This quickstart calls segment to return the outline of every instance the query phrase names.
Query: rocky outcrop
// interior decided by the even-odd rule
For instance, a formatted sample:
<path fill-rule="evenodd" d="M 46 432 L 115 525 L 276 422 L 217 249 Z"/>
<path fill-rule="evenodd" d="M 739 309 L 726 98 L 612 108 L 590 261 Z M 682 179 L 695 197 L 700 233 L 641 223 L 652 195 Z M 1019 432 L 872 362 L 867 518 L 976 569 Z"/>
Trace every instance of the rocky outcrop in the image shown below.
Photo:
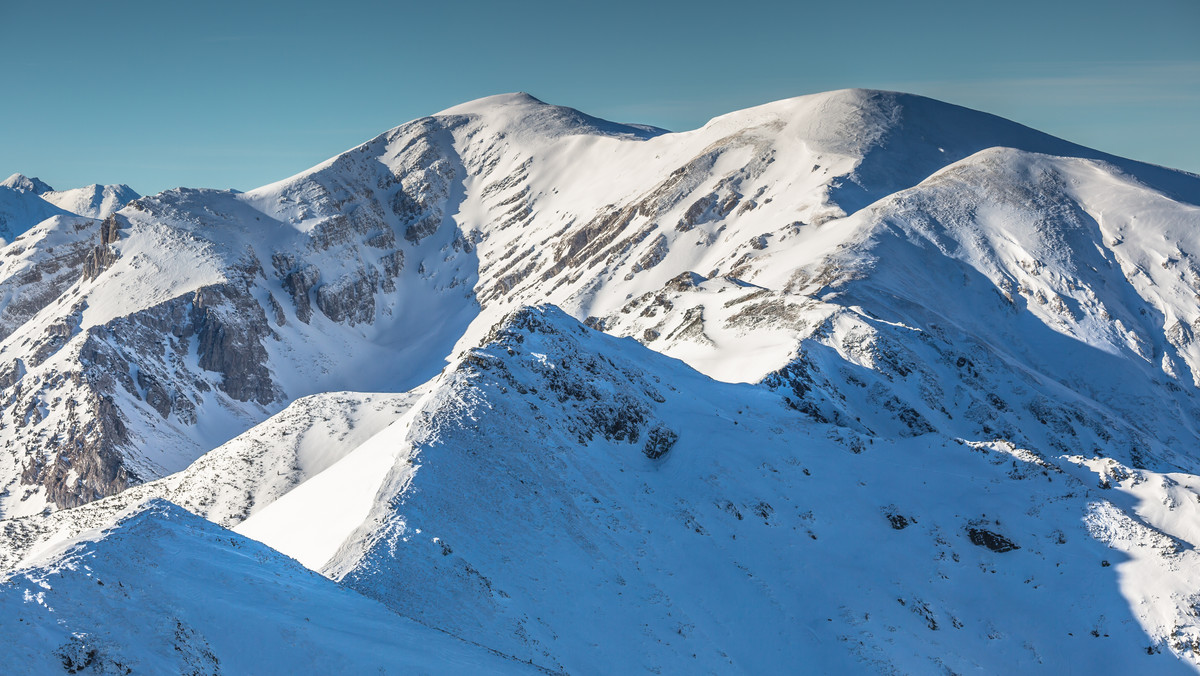
<path fill-rule="evenodd" d="M 560 425 L 583 445 L 596 438 L 633 444 L 645 439 L 644 452 L 651 457 L 659 457 L 668 451 L 676 439 L 674 432 L 654 419 L 653 406 L 665 400 L 654 385 L 639 375 L 592 354 L 580 354 L 578 333 L 588 330 L 553 306 L 523 307 L 495 325 L 484 340 L 485 348 L 472 350 L 464 359 L 461 368 L 468 372 L 485 373 L 521 395 L 533 395 L 539 398 L 551 397 L 568 412 Z M 553 350 L 544 354 L 524 345 L 532 334 L 541 348 Z"/>
<path fill-rule="evenodd" d="M 88 280 L 94 279 L 111 266 L 117 260 L 117 255 L 112 245 L 117 242 L 122 222 L 120 217 L 114 214 L 105 219 L 100 226 L 100 241 L 91 251 L 84 261 L 82 273 L 83 279 Z"/>
<path fill-rule="evenodd" d="M 650 430 L 643 452 L 649 459 L 658 459 L 666 455 L 673 447 L 679 436 L 673 430 L 660 426 Z"/>
<path fill-rule="evenodd" d="M 309 264 L 299 265 L 294 255 L 282 253 L 276 253 L 271 257 L 276 273 L 281 277 L 281 284 L 291 297 L 297 318 L 304 323 L 309 323 L 312 315 L 310 292 L 319 282 L 321 277 L 320 270 L 314 266 Z"/>
<path fill-rule="evenodd" d="M 380 274 L 371 266 L 340 277 L 332 282 L 320 286 L 316 293 L 316 304 L 323 314 L 332 321 L 352 325 L 373 323 L 375 319 L 375 294 L 378 289 Z"/>
<path fill-rule="evenodd" d="M 415 136 L 402 151 L 413 158 L 410 165 L 413 170 L 393 177 L 400 187 L 391 200 L 390 209 L 400 221 L 405 240 L 416 244 L 434 234 L 441 226 L 446 214 L 445 208 L 452 182 L 459 176 L 453 163 L 439 151 L 435 143 L 439 123 L 430 120 L 420 122 L 425 124 L 424 133 Z"/>
<path fill-rule="evenodd" d="M 31 348 L 30 374 L 22 360 L 12 362 L 5 375 L 10 384 L 2 401 L 9 448 L 19 443 L 27 451 L 19 479 L 27 490 L 42 489 L 48 502 L 60 508 L 76 506 L 121 491 L 160 472 L 151 464 L 136 464 L 145 429 L 167 424 L 189 427 L 197 423 L 196 407 L 212 390 L 207 373 L 216 374 L 215 387 L 232 401 L 269 405 L 281 397 L 271 378 L 264 342 L 271 334 L 266 315 L 249 291 L 254 272 L 228 283 L 204 287 L 151 308 L 80 330 L 81 306 L 61 320 L 50 324 L 45 340 Z"/>
<path fill-rule="evenodd" d="M 972 527 L 967 529 L 967 535 L 972 544 L 989 549 L 998 553 L 1002 553 L 1020 549 L 1020 547 L 1004 536 L 1000 534 L 987 529 Z"/>
<path fill-rule="evenodd" d="M 267 363 L 267 354 L 262 341 L 271 334 L 264 311 L 246 291 L 233 285 L 221 285 L 200 289 L 192 299 L 192 330 L 196 337 L 200 368 L 222 374 L 221 390 L 237 401 L 253 401 L 264 404 L 274 401 L 278 395 L 272 382 Z"/>
<path fill-rule="evenodd" d="M 120 451 L 129 442 L 126 427 L 112 397 L 100 394 L 92 394 L 79 405 L 69 404 L 67 422 L 59 446 L 32 455 L 26 460 L 21 477 L 24 485 L 45 487 L 47 500 L 61 508 L 75 507 L 99 498 L 118 493 L 141 479 L 129 470 Z"/>

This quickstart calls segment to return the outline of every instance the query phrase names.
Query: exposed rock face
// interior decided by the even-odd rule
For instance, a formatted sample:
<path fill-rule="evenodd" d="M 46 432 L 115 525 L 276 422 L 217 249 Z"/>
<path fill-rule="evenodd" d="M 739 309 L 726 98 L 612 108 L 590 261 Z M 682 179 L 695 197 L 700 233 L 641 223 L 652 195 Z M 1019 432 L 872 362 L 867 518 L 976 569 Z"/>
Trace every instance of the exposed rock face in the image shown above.
<path fill-rule="evenodd" d="M 309 323 L 312 315 L 310 291 L 320 282 L 320 270 L 311 264 L 300 268 L 296 266 L 295 257 L 290 255 L 277 253 L 272 257 L 277 273 L 282 276 L 282 285 L 292 299 L 296 316 L 302 322 Z"/>
<path fill-rule="evenodd" d="M 97 277 L 115 262 L 117 255 L 111 245 L 117 242 L 120 225 L 119 217 L 113 215 L 104 220 L 100 226 L 100 241 L 91 251 L 84 262 L 82 275 L 84 280 L 91 280 Z"/>
<path fill-rule="evenodd" d="M 335 322 L 353 325 L 361 323 L 373 323 L 375 318 L 375 295 L 378 291 L 379 274 L 374 267 L 345 275 L 330 283 L 324 284 L 317 289 L 316 298 L 317 305 L 328 318 Z"/>
<path fill-rule="evenodd" d="M 0 293 L 9 300 L 0 310 L 0 341 L 5 338 L 58 298 L 80 279 L 86 261 L 90 259 L 99 236 L 100 222 L 86 219 L 62 217 L 47 222 L 45 231 L 28 234 L 19 244 L 6 248 L 0 260 Z"/>
<path fill-rule="evenodd" d="M 29 457 L 20 477 L 25 485 L 45 488 L 47 499 L 61 507 L 70 507 L 123 490 L 133 483 L 153 477 L 154 466 L 131 469 L 128 458 L 135 457 L 138 440 L 128 430 L 130 416 L 139 416 L 137 402 L 143 402 L 161 419 L 184 425 L 196 424 L 196 405 L 211 387 L 188 367 L 189 355 L 194 354 L 198 368 L 220 375 L 216 386 L 232 400 L 269 405 L 279 400 L 280 392 L 272 382 L 262 341 L 270 336 L 265 314 L 243 288 L 233 283 L 207 287 L 159 306 L 80 331 L 67 328 L 57 330 L 34 352 L 38 366 L 53 356 L 58 360 L 74 345 L 78 346 L 69 371 L 47 370 L 19 379 L 12 389 L 11 410 L 16 439 L 37 439 L 49 429 L 57 442 L 54 446 L 30 445 L 40 451 Z M 68 398 L 53 395 L 58 392 L 81 392 L 84 399 Z"/>
<path fill-rule="evenodd" d="M 141 479 L 129 471 L 120 450 L 128 444 L 127 430 L 110 396 L 97 395 L 70 411 L 73 418 L 64 431 L 63 441 L 68 442 L 58 446 L 58 452 L 48 456 L 34 456 L 24 468 L 21 478 L 26 485 L 43 487 L 50 502 L 64 508 L 73 507 L 120 492 Z"/>
<path fill-rule="evenodd" d="M 270 404 L 279 396 L 272 383 L 263 340 L 271 335 L 263 309 L 243 290 L 230 285 L 200 288 L 191 301 L 192 323 L 190 329 L 196 336 L 198 361 L 200 368 L 222 374 L 221 389 L 234 399 L 240 401 L 255 401 L 261 404 Z M 180 337 L 187 338 L 186 330 Z"/>

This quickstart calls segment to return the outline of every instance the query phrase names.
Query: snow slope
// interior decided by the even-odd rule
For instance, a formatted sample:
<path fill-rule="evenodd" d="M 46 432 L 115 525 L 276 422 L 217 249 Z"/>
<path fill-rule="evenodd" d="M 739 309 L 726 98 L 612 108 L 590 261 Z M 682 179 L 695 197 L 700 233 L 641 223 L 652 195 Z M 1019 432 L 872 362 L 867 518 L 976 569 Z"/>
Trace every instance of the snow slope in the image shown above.
<path fill-rule="evenodd" d="M 403 424 L 387 428 L 389 473 L 351 455 L 256 514 L 236 528 L 421 621 L 551 669 L 587 673 L 599 664 L 612 671 L 778 673 L 802 665 L 814 672 L 962 673 L 976 670 L 1169 672 L 1185 670 L 1171 650 L 1200 665 L 1191 641 L 1200 629 L 1180 603 L 1191 595 L 1200 570 L 1194 551 L 1198 480 L 1128 470 L 1112 461 L 1043 456 L 1005 442 L 972 442 L 931 434 L 908 439 L 863 435 L 832 425 L 812 424 L 778 395 L 757 386 L 719 383 L 635 343 L 598 334 L 549 306 L 519 311 L 494 328 L 482 348 L 468 352 Z M 359 499 L 368 482 L 378 487 L 371 513 L 357 525 L 311 515 L 339 513 Z M 1169 485 L 1174 506 L 1137 510 L 1132 495 L 1161 497 Z"/>
<path fill-rule="evenodd" d="M 16 571 L 0 583 L 0 645 L 4 649 L 6 674 L 82 673 L 109 674 L 144 673 L 528 673 L 534 669 L 391 613 L 382 606 L 304 569 L 280 554 L 240 537 L 165 501 L 152 501 L 132 509 L 110 530 L 92 533 L 32 567 Z"/>
<path fill-rule="evenodd" d="M 109 526 L 122 513 L 147 499 L 156 498 L 170 501 L 223 526 L 231 527 L 322 471 L 399 419 L 420 398 L 421 390 L 403 394 L 330 393 L 301 398 L 280 413 L 199 458 L 185 470 L 156 481 L 142 484 L 79 508 L 0 521 L 0 570 L 16 567 L 85 532 Z"/>

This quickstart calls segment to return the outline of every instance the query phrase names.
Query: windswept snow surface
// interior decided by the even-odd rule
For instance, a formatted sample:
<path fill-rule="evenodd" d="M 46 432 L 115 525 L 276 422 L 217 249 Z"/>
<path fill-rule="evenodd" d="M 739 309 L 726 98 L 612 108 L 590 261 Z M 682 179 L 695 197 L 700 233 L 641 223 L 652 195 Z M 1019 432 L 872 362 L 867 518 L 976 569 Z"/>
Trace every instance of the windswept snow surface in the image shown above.
<path fill-rule="evenodd" d="M 86 535 L 32 567 L 13 572 L 0 582 L 0 645 L 4 653 L 5 674 L 85 673 L 90 674 L 171 673 L 217 674 L 356 673 L 536 673 L 535 669 L 394 614 L 380 605 L 307 570 L 283 556 L 164 501 L 152 501 L 134 508 L 111 529 Z"/>
<path fill-rule="evenodd" d="M 0 188 L 24 214 L 0 260 L 0 545 L 0 566 L 25 565 L 148 496 L 168 499 L 263 542 L 417 620 L 551 670 L 700 672 L 827 671 L 1166 671 L 1200 665 L 1200 626 L 1195 623 L 1200 429 L 1200 176 L 1106 155 L 978 111 L 900 93 L 845 89 L 736 111 L 686 133 L 612 123 L 520 93 L 488 97 L 404 124 L 307 171 L 248 192 L 179 189 L 137 199 L 100 221 L 58 210 L 35 222 L 50 187 L 17 175 Z"/>

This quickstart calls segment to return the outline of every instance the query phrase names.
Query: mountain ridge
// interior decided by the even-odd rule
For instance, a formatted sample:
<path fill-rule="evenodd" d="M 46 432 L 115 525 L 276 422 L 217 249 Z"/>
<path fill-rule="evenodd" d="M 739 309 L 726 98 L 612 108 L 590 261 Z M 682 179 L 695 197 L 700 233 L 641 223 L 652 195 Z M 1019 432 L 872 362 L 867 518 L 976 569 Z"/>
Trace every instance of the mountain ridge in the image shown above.
<path fill-rule="evenodd" d="M 1136 671 L 1200 666 L 1200 630 L 1193 616 L 1200 403 L 1200 177 L 1107 155 L 978 111 L 894 91 L 842 90 L 735 111 L 685 133 L 612 123 L 522 94 L 491 96 L 403 124 L 299 174 L 246 192 L 178 189 L 136 199 L 102 220 L 57 213 L 0 250 L 0 440 L 0 566 L 18 565 L 147 498 L 174 500 L 420 622 L 552 671 L 586 671 L 601 663 L 627 670 L 767 671 L 800 663 L 837 671 L 962 672 L 998 664 L 1051 672 L 1079 664 Z"/>
<path fill-rule="evenodd" d="M 383 381 L 353 384 L 312 373 L 302 383 L 275 382 L 279 375 L 298 367 L 273 368 L 275 351 L 300 339 L 271 338 L 297 329 L 308 343 L 340 342 L 339 354 L 363 351 L 365 344 L 336 325 L 368 333 L 368 343 L 386 349 L 384 327 L 411 324 L 410 318 L 441 316 L 445 331 L 426 335 L 426 360 L 450 354 L 456 341 L 469 347 L 479 336 L 459 336 L 482 308 L 494 319 L 515 303 L 549 298 L 580 317 L 615 326 L 622 322 L 622 296 L 664 298 L 672 279 L 686 270 L 755 283 L 756 260 L 783 255 L 771 241 L 794 240 L 784 250 L 822 250 L 844 237 L 830 223 L 867 209 L 861 200 L 917 185 L 938 172 L 910 165 L 913 143 L 941 170 L 970 158 L 978 147 L 1028 134 L 1024 146 L 1078 147 L 992 116 L 909 95 L 856 89 L 781 101 L 717 118 L 700 130 L 649 137 L 611 136 L 569 111 L 520 94 L 488 98 L 401 126 L 290 179 L 244 193 L 177 190 L 138 200 L 117 214 L 92 254 L 94 275 L 125 275 L 111 301 L 79 288 L 89 299 L 76 321 L 84 337 L 157 306 L 145 320 L 156 326 L 163 312 L 193 316 L 178 344 L 224 330 L 227 343 L 198 356 L 186 386 L 155 407 L 173 420 L 212 419 L 218 410 L 201 403 L 205 386 L 227 395 L 218 418 L 229 422 L 196 439 L 180 459 L 158 458 L 133 470 L 143 480 L 174 469 L 275 410 L 285 400 L 327 389 L 379 390 Z M 721 377 L 758 379 L 789 363 L 797 338 L 776 332 L 764 365 L 746 370 L 746 351 L 705 348 L 706 334 L 677 330 L 675 354 Z M 133 409 L 158 383 L 178 381 L 178 365 L 141 363 L 145 358 L 96 334 L 85 351 L 138 366 L 146 383 L 97 384 L 96 411 L 111 397 L 128 429 Z M 114 429 L 92 437 L 105 454 L 146 441 L 123 439 Z M 638 319 L 625 331 L 642 339 L 657 333 L 672 339 L 662 322 Z M 537 111 L 527 134 L 505 132 L 524 118 L 510 111 Z M 928 118 L 930 107 L 949 116 L 943 123 L 906 126 L 905 120 Z M 101 493 L 122 487 L 110 459 Z M 433 374 L 430 370 L 398 378 L 403 391 Z M 539 134 L 548 119 L 578 135 Z M 53 313 L 36 332 L 59 333 Z M 786 289 L 790 283 L 775 274 L 769 289 Z M 614 173 L 600 168 L 630 164 L 639 169 Z M 47 476 L 37 468 L 22 470 L 26 477 Z M 18 357 L 24 369 L 41 357 Z M 799 265 L 830 267 L 818 258 Z M 805 172 L 804 158 L 812 158 L 814 171 Z M 979 138 L 963 140 L 980 125 Z M 794 260 L 775 270 L 797 269 Z"/>

